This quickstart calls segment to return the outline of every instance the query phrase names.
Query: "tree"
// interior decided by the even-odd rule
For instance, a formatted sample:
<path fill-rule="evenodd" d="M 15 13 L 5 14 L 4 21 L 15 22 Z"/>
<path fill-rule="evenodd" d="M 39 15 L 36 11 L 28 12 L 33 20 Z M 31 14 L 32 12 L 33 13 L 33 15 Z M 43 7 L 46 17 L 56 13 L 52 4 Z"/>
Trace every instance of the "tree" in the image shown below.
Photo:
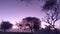
<path fill-rule="evenodd" d="M 39 18 L 34 17 L 32 18 L 33 24 L 34 22 L 33 28 L 36 33 L 38 33 L 40 29 L 39 29 L 41 25 L 41 20 L 40 22 Z"/>
<path fill-rule="evenodd" d="M 52 9 L 55 8 L 57 2 L 56 1 L 58 0 L 46 0 L 44 6 L 43 5 L 43 10 L 47 10 L 47 11 Z"/>
<path fill-rule="evenodd" d="M 39 25 L 41 25 L 41 20 L 40 22 L 39 18 L 33 17 L 27 17 L 23 19 L 23 23 L 27 24 L 31 24 L 29 26 L 32 32 L 32 29 L 37 30 L 39 30 Z"/>
<path fill-rule="evenodd" d="M 22 23 L 26 25 L 27 24 L 29 24 L 29 28 L 31 29 L 31 33 L 33 28 L 32 24 L 33 26 L 32 19 L 31 17 L 25 17 L 27 18 L 23 18 Z"/>
<path fill-rule="evenodd" d="M 6 32 L 6 30 L 11 28 L 12 26 L 12 24 L 11 23 L 7 21 L 3 21 L 1 24 L 1 29 L 5 30 L 3 31 Z"/>
<path fill-rule="evenodd" d="M 33 0 L 19 0 L 22 2 L 24 1 L 29 2 Z M 36 0 L 39 1 L 41 0 Z"/>
<path fill-rule="evenodd" d="M 43 0 L 20 0 L 20 2 L 25 2 L 27 7 L 29 4 L 34 4 L 31 2 L 35 1 L 38 1 L 39 2 Z"/>
<path fill-rule="evenodd" d="M 43 10 L 46 10 L 46 15 L 45 19 L 46 17 L 45 21 L 43 17 L 43 21 L 47 23 L 53 28 L 56 28 L 54 27 L 57 20 L 58 21 L 60 19 L 60 15 L 59 6 L 59 2 L 58 4 L 57 0 L 46 0 L 46 2 L 44 6 L 43 5 Z"/>

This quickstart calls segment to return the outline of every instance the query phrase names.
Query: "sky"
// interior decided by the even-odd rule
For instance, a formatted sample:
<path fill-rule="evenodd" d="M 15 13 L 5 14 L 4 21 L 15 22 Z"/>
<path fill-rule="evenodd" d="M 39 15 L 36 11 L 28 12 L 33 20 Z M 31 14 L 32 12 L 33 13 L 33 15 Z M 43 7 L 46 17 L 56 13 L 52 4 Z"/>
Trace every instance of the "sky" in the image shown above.
<path fill-rule="evenodd" d="M 19 21 L 24 18 L 27 17 L 31 16 L 34 17 L 39 17 L 37 18 L 43 17 L 39 15 L 43 15 L 42 14 L 40 10 L 41 9 L 40 6 L 42 4 L 38 4 L 38 2 L 34 1 L 35 3 L 31 5 L 30 4 L 27 8 L 25 4 L 27 3 L 24 2 L 20 3 L 20 1 L 14 0 L 0 0 L 0 20 L 4 20 L 8 21 L 6 20 L 11 21 L 15 21 L 13 22 L 18 21 Z"/>
<path fill-rule="evenodd" d="M 0 0 L 0 23 L 3 19 L 4 21 L 10 21 L 11 23 L 15 24 L 16 22 L 22 21 L 23 18 L 31 16 L 31 17 L 36 17 L 39 18 L 41 20 L 45 16 L 45 13 L 41 10 L 43 5 L 44 5 L 44 1 L 41 1 L 39 2 L 35 0 L 35 1 L 32 1 L 30 4 L 28 4 L 28 6 L 26 6 L 26 2 L 21 2 L 19 0 Z M 31 4 L 32 3 L 32 4 Z"/>

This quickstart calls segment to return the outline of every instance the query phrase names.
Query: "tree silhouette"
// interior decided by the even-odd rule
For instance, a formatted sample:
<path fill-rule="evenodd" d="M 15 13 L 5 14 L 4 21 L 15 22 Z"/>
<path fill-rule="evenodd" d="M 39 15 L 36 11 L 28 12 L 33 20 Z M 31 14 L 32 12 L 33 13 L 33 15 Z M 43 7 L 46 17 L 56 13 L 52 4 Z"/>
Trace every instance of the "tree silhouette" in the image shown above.
<path fill-rule="evenodd" d="M 24 1 L 29 2 L 33 0 L 19 0 L 22 2 Z M 41 0 L 36 0 L 39 1 Z"/>
<path fill-rule="evenodd" d="M 32 21 L 32 17 L 25 17 L 27 18 L 23 18 L 22 22 L 24 23 L 22 24 L 29 24 L 29 28 L 31 29 L 31 33 L 32 31 L 33 26 L 31 25 L 33 25 Z"/>
<path fill-rule="evenodd" d="M 43 0 L 20 0 L 20 2 L 25 2 L 27 7 L 29 4 L 34 4 L 31 2 L 35 1 L 38 1 L 39 2 Z"/>
<path fill-rule="evenodd" d="M 30 24 L 30 26 L 29 26 L 32 32 L 32 29 L 37 30 L 39 30 L 39 25 L 41 25 L 41 22 L 38 18 L 34 17 L 27 17 L 23 19 L 23 23 L 28 24 Z"/>
<path fill-rule="evenodd" d="M 58 4 L 57 0 L 47 0 L 44 6 L 43 5 L 43 10 L 48 10 L 46 11 L 46 15 L 45 19 L 46 17 L 45 21 L 43 17 L 43 21 L 47 23 L 53 28 L 54 28 L 56 21 L 60 19 L 60 15 L 59 6 L 59 2 Z"/>
<path fill-rule="evenodd" d="M 21 30 L 23 26 L 22 24 L 19 24 L 20 28 Z"/>
<path fill-rule="evenodd" d="M 41 26 L 41 23 L 39 22 L 41 22 L 38 18 L 34 17 L 33 16 L 32 20 L 34 24 L 33 27 L 36 31 L 38 29 L 39 31 L 39 26 Z"/>
<path fill-rule="evenodd" d="M 57 1 L 56 3 L 57 0 L 46 0 L 44 6 L 43 5 L 43 10 L 49 10 L 56 6 Z"/>
<path fill-rule="evenodd" d="M 3 21 L 1 24 L 1 29 L 5 30 L 3 31 L 6 32 L 6 30 L 11 28 L 12 26 L 12 24 L 11 23 L 7 21 Z"/>

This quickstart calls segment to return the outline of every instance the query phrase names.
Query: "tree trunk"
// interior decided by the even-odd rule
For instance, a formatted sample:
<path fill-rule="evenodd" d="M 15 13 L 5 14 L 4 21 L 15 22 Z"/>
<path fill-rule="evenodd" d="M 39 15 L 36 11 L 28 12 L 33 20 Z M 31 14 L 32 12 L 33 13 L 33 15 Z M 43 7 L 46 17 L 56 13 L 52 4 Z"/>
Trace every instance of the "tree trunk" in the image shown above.
<path fill-rule="evenodd" d="M 4 31 L 5 32 L 6 32 L 5 28 Z"/>

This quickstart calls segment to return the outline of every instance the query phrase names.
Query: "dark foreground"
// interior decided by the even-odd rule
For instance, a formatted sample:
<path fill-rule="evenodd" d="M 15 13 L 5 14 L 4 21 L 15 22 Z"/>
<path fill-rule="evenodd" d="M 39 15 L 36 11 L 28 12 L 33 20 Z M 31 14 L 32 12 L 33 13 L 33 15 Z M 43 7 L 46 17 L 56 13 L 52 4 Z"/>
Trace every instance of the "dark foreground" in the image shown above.
<path fill-rule="evenodd" d="M 22 32 L 0 32 L 0 34 L 32 34 L 34 33 Z"/>
<path fill-rule="evenodd" d="M 60 30 L 58 29 L 56 30 L 41 30 L 34 32 L 0 32 L 0 34 L 60 34 Z"/>

